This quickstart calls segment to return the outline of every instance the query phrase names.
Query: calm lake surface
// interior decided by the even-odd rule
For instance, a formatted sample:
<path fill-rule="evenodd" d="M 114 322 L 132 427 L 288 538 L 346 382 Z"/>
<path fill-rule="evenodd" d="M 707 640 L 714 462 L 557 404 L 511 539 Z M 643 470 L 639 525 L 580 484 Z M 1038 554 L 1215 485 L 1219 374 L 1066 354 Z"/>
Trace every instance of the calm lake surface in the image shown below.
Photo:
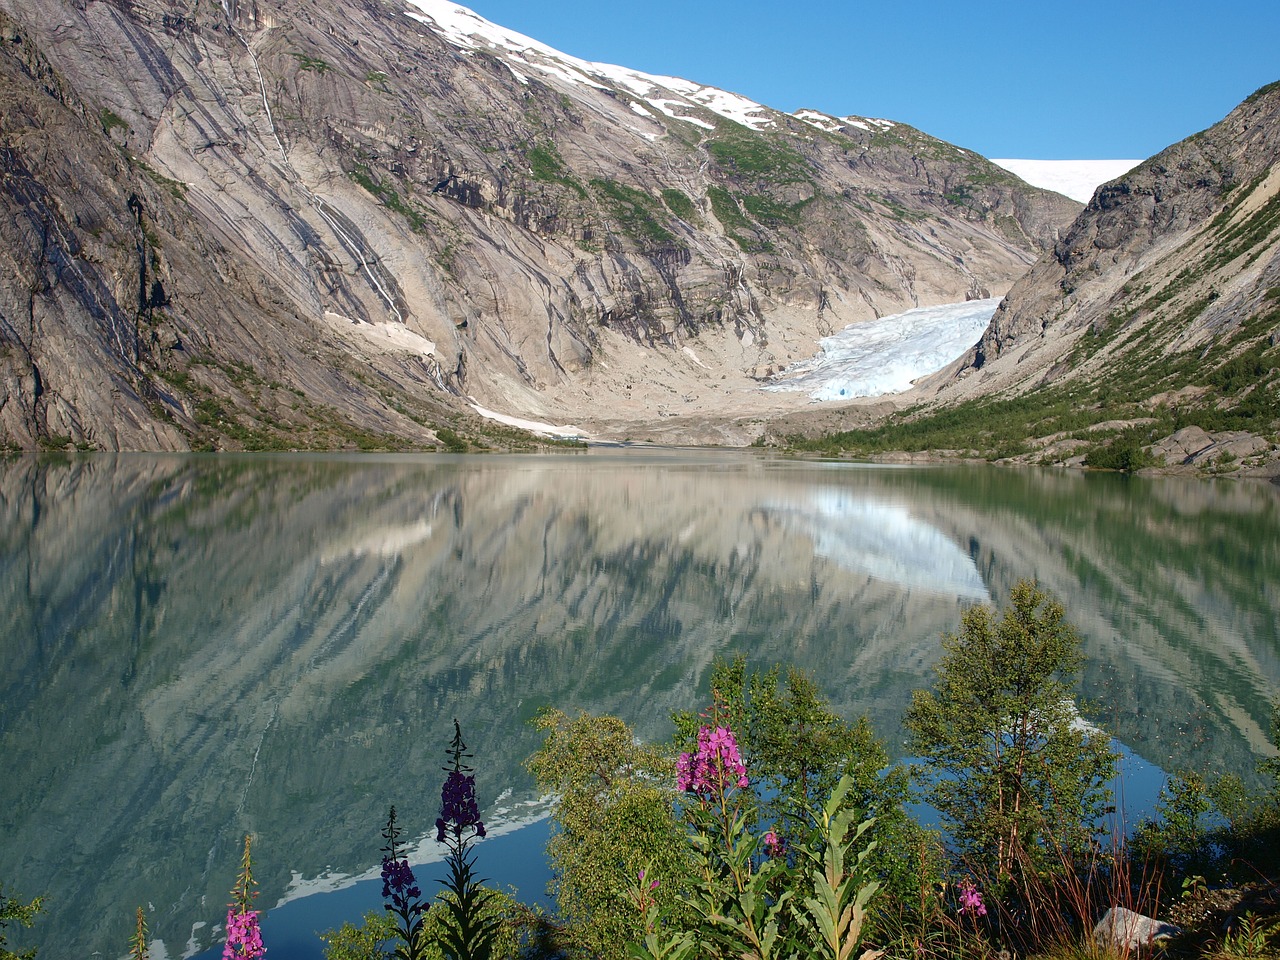
<path fill-rule="evenodd" d="M 670 711 L 702 705 L 705 674 L 715 657 L 744 652 L 755 666 L 792 662 L 810 671 L 842 714 L 868 714 L 896 755 L 911 690 L 931 684 L 940 638 L 975 601 L 1003 605 L 1018 578 L 1033 577 L 1065 604 L 1088 658 L 1081 688 L 1091 714 L 1141 760 L 1165 770 L 1249 772 L 1266 750 L 1267 705 L 1280 683 L 1280 488 L 1266 483 L 1165 480 L 967 466 L 910 468 L 790 461 L 744 452 L 598 450 L 547 457 L 99 457 L 0 463 L 0 750 L 0 876 L 7 892 L 47 896 L 45 914 L 9 945 L 38 945 L 44 958 L 125 955 L 136 906 L 145 906 L 157 957 L 196 954 L 213 946 L 248 831 L 275 960 L 319 955 L 319 941 L 292 943 L 379 906 L 379 833 L 390 805 L 429 858 L 446 742 L 457 716 L 476 756 L 479 794 L 491 824 L 527 822 L 543 809 L 521 764 L 538 742 L 526 723 L 543 705 L 619 714 L 649 739 L 668 736 Z M 481 845 L 481 871 L 536 898 L 545 823 Z M 272 934 L 273 916 L 295 916 L 291 929 Z"/>

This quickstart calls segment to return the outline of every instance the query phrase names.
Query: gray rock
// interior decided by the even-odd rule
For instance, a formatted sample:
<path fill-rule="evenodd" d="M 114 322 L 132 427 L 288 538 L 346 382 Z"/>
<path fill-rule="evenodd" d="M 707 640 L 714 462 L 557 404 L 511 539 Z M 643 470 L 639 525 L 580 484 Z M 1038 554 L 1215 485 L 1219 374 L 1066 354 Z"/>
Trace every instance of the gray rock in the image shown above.
<path fill-rule="evenodd" d="M 1150 948 L 1161 941 L 1169 939 L 1181 932 L 1179 927 L 1159 921 L 1123 907 L 1110 908 L 1094 927 L 1093 940 L 1101 946 L 1122 950 L 1133 950 Z"/>
<path fill-rule="evenodd" d="M 1151 453 L 1168 465 L 1180 465 L 1190 463 L 1197 455 L 1213 446 L 1213 438 L 1199 426 L 1190 426 L 1180 429 L 1168 437 L 1152 445 Z"/>

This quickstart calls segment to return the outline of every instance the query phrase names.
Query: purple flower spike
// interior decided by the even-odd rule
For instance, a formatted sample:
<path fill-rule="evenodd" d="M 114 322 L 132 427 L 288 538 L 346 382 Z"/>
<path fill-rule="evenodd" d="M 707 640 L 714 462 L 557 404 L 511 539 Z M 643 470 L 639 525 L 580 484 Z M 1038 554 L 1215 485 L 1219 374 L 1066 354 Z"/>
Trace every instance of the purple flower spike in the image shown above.
<path fill-rule="evenodd" d="M 388 857 L 384 857 L 382 863 L 382 874 L 383 886 L 382 895 L 384 899 L 415 899 L 421 896 L 421 890 L 417 887 L 415 877 L 407 859 L 397 861 Z"/>
<path fill-rule="evenodd" d="M 442 789 L 442 799 L 441 814 L 437 821 L 437 840 L 443 842 L 445 833 L 451 831 L 457 835 L 469 827 L 474 827 L 477 837 L 485 836 L 483 824 L 480 819 L 475 793 L 475 776 L 456 771 L 449 771 Z"/>

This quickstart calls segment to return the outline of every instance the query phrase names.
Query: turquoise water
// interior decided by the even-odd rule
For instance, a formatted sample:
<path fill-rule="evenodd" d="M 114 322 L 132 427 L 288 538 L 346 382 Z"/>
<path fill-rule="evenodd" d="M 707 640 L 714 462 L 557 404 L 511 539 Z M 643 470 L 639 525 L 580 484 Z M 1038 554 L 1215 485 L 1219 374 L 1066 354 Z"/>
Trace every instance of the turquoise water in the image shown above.
<path fill-rule="evenodd" d="M 429 857 L 445 744 L 457 716 L 476 756 L 478 790 L 491 825 L 527 823 L 544 808 L 521 764 L 538 742 L 527 722 L 544 705 L 619 714 L 648 739 L 668 736 L 670 711 L 700 705 L 713 658 L 744 651 L 755 664 L 794 663 L 811 671 L 841 714 L 867 715 L 896 756 L 911 690 L 930 684 L 940 636 L 972 602 L 1004 603 L 1015 580 L 1029 575 L 1064 602 L 1088 658 L 1081 684 L 1091 717 L 1151 769 L 1249 772 L 1268 747 L 1263 732 L 1280 673 L 1280 491 L 1273 485 L 1133 478 L 965 466 L 912 468 L 788 461 L 744 452 L 618 451 L 531 457 L 107 457 L 0 464 L 0 606 L 10 613 L 4 634 L 0 738 L 8 775 L 0 781 L 0 875 L 8 890 L 49 899 L 28 941 L 48 956 L 124 955 L 138 905 L 168 957 L 212 947 L 248 831 L 274 958 L 304 957 L 307 936 L 376 907 L 380 830 L 390 804 Z M 521 893 L 542 886 L 541 844 L 528 829 L 492 841 L 495 880 L 518 873 Z"/>

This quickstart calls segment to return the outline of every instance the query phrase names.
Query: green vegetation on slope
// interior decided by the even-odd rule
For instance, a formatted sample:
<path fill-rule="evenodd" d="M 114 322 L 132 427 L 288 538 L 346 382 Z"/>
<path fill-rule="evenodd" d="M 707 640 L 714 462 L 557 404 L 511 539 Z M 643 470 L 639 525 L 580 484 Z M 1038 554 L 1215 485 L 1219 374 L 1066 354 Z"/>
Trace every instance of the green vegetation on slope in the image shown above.
<path fill-rule="evenodd" d="M 596 178 L 590 184 L 610 216 L 628 237 L 645 248 L 663 247 L 675 244 L 676 236 L 659 221 L 666 221 L 666 212 L 660 201 L 645 192 L 613 180 Z"/>
<path fill-rule="evenodd" d="M 1167 354 L 1164 349 L 1173 332 L 1201 313 L 1207 302 L 1198 301 L 1172 315 L 1140 327 L 1130 325 L 1132 314 L 1113 314 L 1107 323 L 1082 335 L 1069 361 L 1075 366 L 1110 344 L 1117 354 L 1101 375 L 1040 387 L 1014 397 L 981 397 L 943 408 L 912 408 L 876 427 L 839 432 L 816 438 L 786 436 L 785 445 L 797 450 L 830 454 L 874 455 L 895 452 L 939 451 L 994 460 L 1035 454 L 1034 440 L 1049 438 L 1079 440 L 1073 455 L 1084 455 L 1089 466 L 1130 471 L 1151 464 L 1141 448 L 1186 426 L 1197 426 L 1208 432 L 1245 431 L 1273 439 L 1280 429 L 1280 346 L 1265 335 L 1280 322 L 1280 288 L 1268 292 L 1263 309 L 1212 345 Z M 1199 396 L 1186 395 L 1175 404 L 1151 402 L 1154 396 L 1186 387 L 1200 387 Z M 1113 421 L 1140 421 L 1128 427 L 1091 429 Z"/>

